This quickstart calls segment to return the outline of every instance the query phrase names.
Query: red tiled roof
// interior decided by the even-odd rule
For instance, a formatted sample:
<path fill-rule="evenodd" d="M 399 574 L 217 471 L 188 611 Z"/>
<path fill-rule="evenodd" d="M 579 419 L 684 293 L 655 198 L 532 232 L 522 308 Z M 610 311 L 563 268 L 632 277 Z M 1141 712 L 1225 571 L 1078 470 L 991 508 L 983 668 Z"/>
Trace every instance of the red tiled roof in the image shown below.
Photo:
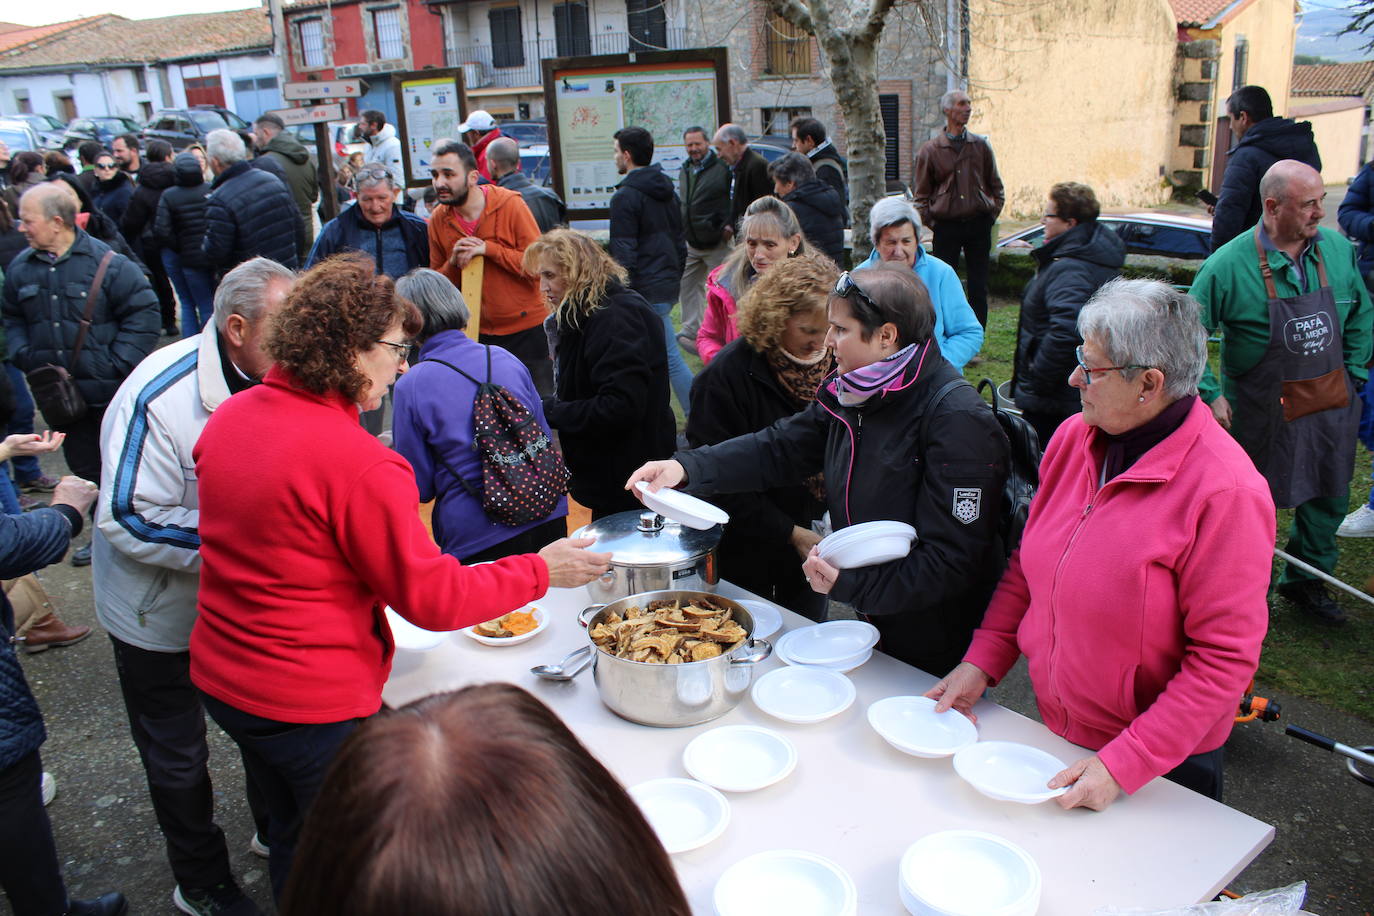
<path fill-rule="evenodd" d="M 174 16 L 143 20 L 130 20 L 108 15 L 88 27 L 71 30 L 37 46 L 6 46 L 9 35 L 0 35 L 0 71 L 8 71 L 58 67 L 77 64 L 98 66 L 115 64 L 208 57 L 271 46 L 270 23 L 261 7 L 243 10 Z"/>
<path fill-rule="evenodd" d="M 35 27 L 18 25 L 13 28 L 0 31 L 0 53 L 25 46 L 40 43 L 68 31 L 86 26 L 102 19 L 118 19 L 123 17 L 108 15 L 101 15 Z"/>
<path fill-rule="evenodd" d="M 1374 60 L 1349 63 L 1305 65 L 1294 66 L 1290 94 L 1302 96 L 1368 96 L 1374 88 Z"/>
<path fill-rule="evenodd" d="M 1205 25 L 1233 7 L 1236 13 L 1253 0 L 1170 0 L 1178 25 L 1186 27 L 1199 27 Z"/>

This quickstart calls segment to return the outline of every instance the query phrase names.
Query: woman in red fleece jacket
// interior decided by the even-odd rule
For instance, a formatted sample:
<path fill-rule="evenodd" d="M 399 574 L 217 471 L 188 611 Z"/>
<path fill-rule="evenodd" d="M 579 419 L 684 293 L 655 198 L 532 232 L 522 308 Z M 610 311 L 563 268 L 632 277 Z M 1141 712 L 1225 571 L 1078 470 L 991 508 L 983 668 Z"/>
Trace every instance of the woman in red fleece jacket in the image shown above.
<path fill-rule="evenodd" d="M 191 676 L 213 718 L 240 745 L 248 777 L 263 794 L 268 811 L 269 868 L 276 895 L 284 889 L 300 824 L 340 743 L 360 720 L 377 712 L 395 648 L 381 609 L 387 604 L 419 627 L 449 631 L 487 620 L 541 597 L 548 588 L 582 585 L 608 569 L 609 555 L 586 552 L 590 540 L 558 540 L 541 551 L 470 568 L 441 553 L 419 520 L 417 488 L 410 465 L 359 426 L 359 409 L 374 409 L 405 365 L 411 338 L 422 326 L 419 313 L 365 257 L 345 255 L 327 260 L 301 278 L 268 328 L 267 352 L 277 361 L 261 385 L 241 392 L 217 408 L 195 448 L 202 566 L 197 621 L 191 637 Z"/>
<path fill-rule="evenodd" d="M 1239 445 L 1218 425 L 1196 394 L 1207 353 L 1197 302 L 1157 281 L 1115 280 L 1103 286 L 1081 312 L 1078 324 L 1083 343 L 1069 383 L 1079 389 L 1083 412 L 1064 421 L 1050 440 L 1040 467 L 1041 479 L 1024 535 L 961 664 L 929 692 L 941 711 L 951 706 L 966 712 L 1025 653 L 1041 716 L 1049 728 L 1073 743 L 1095 750 L 1049 780 L 1049 788 L 1068 787 L 1057 803 L 1103 810 L 1124 790 L 1129 795 L 1159 775 L 1220 800 L 1222 785 L 1222 746 L 1229 735 L 1239 699 L 1255 673 L 1268 620 L 1267 595 L 1275 537 L 1275 512 L 1268 485 Z"/>

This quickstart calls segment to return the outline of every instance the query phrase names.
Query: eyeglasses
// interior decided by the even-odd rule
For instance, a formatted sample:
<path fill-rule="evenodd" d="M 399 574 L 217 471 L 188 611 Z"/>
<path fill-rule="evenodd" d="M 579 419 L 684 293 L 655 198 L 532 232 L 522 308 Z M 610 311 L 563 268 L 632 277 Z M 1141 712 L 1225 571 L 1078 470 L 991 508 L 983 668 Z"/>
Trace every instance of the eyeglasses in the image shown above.
<path fill-rule="evenodd" d="M 374 342 L 392 349 L 398 364 L 406 362 L 412 345 L 408 343 L 397 343 L 379 339 Z"/>
<path fill-rule="evenodd" d="M 102 170 L 112 170 L 116 167 L 114 163 L 96 163 L 95 168 Z"/>
<path fill-rule="evenodd" d="M 1148 366 L 1134 364 L 1118 366 L 1090 367 L 1085 363 L 1083 348 L 1080 346 L 1075 348 L 1075 355 L 1078 367 L 1082 370 L 1086 384 L 1092 384 L 1093 378 L 1093 373 L 1113 371 L 1122 371 L 1153 368 Z"/>
<path fill-rule="evenodd" d="M 841 274 L 836 283 L 833 293 L 836 297 L 845 298 L 856 297 L 864 301 L 873 311 L 881 313 L 880 309 L 871 297 L 866 294 L 847 270 Z"/>

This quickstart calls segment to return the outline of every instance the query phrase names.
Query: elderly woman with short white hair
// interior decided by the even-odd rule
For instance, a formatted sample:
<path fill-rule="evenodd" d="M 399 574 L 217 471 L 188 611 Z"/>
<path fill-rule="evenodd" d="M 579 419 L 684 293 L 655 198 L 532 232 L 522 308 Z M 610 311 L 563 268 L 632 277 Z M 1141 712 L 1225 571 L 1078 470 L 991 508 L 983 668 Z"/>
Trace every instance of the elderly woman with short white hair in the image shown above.
<path fill-rule="evenodd" d="M 874 204 L 870 212 L 870 231 L 873 249 L 868 259 L 855 267 L 873 267 L 882 262 L 901 262 L 911 269 L 926 287 L 935 310 L 935 339 L 944 357 L 957 368 L 962 369 L 981 349 L 985 332 L 968 302 L 961 283 L 953 267 L 926 252 L 920 242 L 921 224 L 919 214 L 911 204 L 900 197 L 885 197 Z"/>
<path fill-rule="evenodd" d="M 1133 794 L 1159 775 L 1219 800 L 1222 792 L 1222 752 L 1240 699 L 1256 670 L 1268 620 L 1267 594 L 1275 535 L 1274 507 L 1268 485 L 1236 441 L 1218 425 L 1196 392 L 1208 354 L 1197 301 L 1158 281 L 1117 279 L 1103 286 L 1080 312 L 1078 327 L 1083 339 L 1070 380 L 1080 395 L 1083 422 L 1066 422 L 1049 442 L 1023 538 L 961 663 L 926 695 L 938 698 L 937 711 L 952 706 L 966 713 L 1025 653 L 1040 714 L 1051 731 L 1092 751 L 1049 780 L 1048 788 L 1067 788 L 1057 800 L 1062 807 L 1106 808 L 1122 791 Z"/>

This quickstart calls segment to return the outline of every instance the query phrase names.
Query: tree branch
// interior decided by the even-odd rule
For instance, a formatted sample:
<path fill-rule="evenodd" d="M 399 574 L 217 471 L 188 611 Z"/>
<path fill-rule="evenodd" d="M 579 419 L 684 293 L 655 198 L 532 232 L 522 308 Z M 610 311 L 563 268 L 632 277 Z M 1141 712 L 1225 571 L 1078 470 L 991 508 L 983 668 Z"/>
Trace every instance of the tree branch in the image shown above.
<path fill-rule="evenodd" d="M 880 37 L 884 27 L 886 15 L 894 4 L 894 0 L 871 0 L 867 18 L 862 27 L 856 30 L 856 38 L 861 41 L 875 44 Z"/>
<path fill-rule="evenodd" d="M 767 0 L 767 6 L 784 19 L 810 34 L 815 34 L 814 24 L 807 6 L 798 0 Z"/>

